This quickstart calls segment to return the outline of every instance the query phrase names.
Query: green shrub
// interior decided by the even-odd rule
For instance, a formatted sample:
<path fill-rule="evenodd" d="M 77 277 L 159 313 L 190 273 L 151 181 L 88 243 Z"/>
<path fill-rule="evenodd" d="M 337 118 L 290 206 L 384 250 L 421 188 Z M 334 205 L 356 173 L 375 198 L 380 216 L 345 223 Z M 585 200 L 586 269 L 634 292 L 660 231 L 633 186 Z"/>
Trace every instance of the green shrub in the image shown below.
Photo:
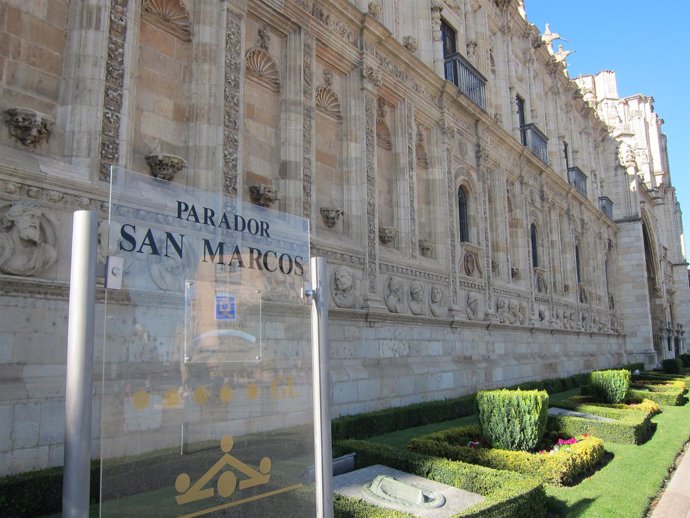
<path fill-rule="evenodd" d="M 681 380 L 671 381 L 666 382 L 664 381 L 639 380 L 632 383 L 626 400 L 630 402 L 637 402 L 642 399 L 650 400 L 660 405 L 679 406 L 685 403 L 685 399 L 683 396 L 687 391 L 687 386 L 685 382 Z"/>
<path fill-rule="evenodd" d="M 690 368 L 690 354 L 680 354 L 679 358 L 682 362 L 684 368 Z"/>
<path fill-rule="evenodd" d="M 627 370 L 624 369 L 620 370 L 612 370 L 596 371 L 591 373 L 590 377 L 593 395 L 597 400 L 610 404 L 615 404 L 622 403 L 624 400 L 630 385 L 631 373 Z"/>
<path fill-rule="evenodd" d="M 523 474 L 536 476 L 545 482 L 558 485 L 574 483 L 578 475 L 591 470 L 602 461 L 604 453 L 603 441 L 592 436 L 585 437 L 575 444 L 562 447 L 557 451 L 547 454 L 468 446 L 469 440 L 479 433 L 479 426 L 473 425 L 444 430 L 412 439 L 408 444 L 408 449 L 416 452 L 503 470 L 515 471 Z"/>
<path fill-rule="evenodd" d="M 414 404 L 403 407 L 390 408 L 378 411 L 349 416 L 340 417 L 332 421 L 331 430 L 333 440 L 352 439 L 366 439 L 372 436 L 421 425 L 455 419 L 475 413 L 475 394 L 458 398 Z"/>
<path fill-rule="evenodd" d="M 356 453 L 356 469 L 362 468 L 376 464 L 380 464 L 484 496 L 486 500 L 461 512 L 453 517 L 474 518 L 532 518 L 545 515 L 545 493 L 541 482 L 536 478 L 465 463 L 438 458 L 401 450 L 395 450 L 388 446 L 364 441 L 342 441 L 337 445 Z M 335 496 L 334 506 L 336 518 L 396 518 L 409 515 L 376 507 L 354 499 Z"/>
<path fill-rule="evenodd" d="M 633 363 L 624 365 L 620 368 L 627 370 L 631 372 L 638 371 L 643 371 L 645 367 L 643 362 L 639 362 L 637 363 Z"/>
<path fill-rule="evenodd" d="M 664 373 L 671 374 L 680 374 L 682 370 L 683 366 L 682 360 L 678 358 L 673 358 L 671 359 L 666 359 L 662 361 L 662 368 Z"/>
<path fill-rule="evenodd" d="M 544 391 L 502 390 L 480 391 L 476 397 L 479 419 L 482 435 L 493 447 L 510 450 L 529 450 L 535 447 L 545 433 L 548 407 L 548 394 Z"/>
<path fill-rule="evenodd" d="M 567 415 L 549 416 L 548 421 L 548 429 L 568 435 L 575 436 L 586 434 L 595 436 L 607 442 L 627 444 L 640 444 L 644 442 L 650 437 L 652 430 L 651 419 L 654 414 L 654 409 L 634 408 L 623 405 L 611 405 L 592 403 L 591 398 L 573 397 L 558 403 L 559 407 L 612 419 L 612 421 L 597 420 Z"/>

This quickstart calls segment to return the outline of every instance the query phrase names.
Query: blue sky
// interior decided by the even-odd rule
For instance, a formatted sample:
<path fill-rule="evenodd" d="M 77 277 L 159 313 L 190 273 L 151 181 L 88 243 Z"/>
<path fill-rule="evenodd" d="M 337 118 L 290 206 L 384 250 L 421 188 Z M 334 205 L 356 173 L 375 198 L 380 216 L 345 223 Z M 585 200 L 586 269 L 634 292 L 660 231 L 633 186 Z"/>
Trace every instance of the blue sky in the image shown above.
<path fill-rule="evenodd" d="M 594 74 L 602 70 L 612 70 L 616 72 L 619 96 L 623 98 L 637 93 L 653 97 L 655 111 L 665 122 L 661 130 L 667 135 L 672 182 L 683 210 L 683 227 L 685 232 L 687 248 L 690 248 L 690 22 L 690 0 L 660 0 L 655 2 L 647 0 L 524 0 L 528 20 L 544 32 L 546 21 L 550 24 L 551 31 L 558 33 L 569 42 L 555 42 L 554 47 L 563 43 L 564 49 L 576 51 L 567 58 L 570 77 L 585 74 Z"/>

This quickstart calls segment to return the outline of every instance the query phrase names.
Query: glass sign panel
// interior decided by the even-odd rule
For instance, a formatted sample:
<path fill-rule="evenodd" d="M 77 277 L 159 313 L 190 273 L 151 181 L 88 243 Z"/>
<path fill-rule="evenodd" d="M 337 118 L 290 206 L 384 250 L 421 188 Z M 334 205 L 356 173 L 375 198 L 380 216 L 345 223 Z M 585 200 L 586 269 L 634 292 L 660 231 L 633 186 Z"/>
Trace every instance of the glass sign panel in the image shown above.
<path fill-rule="evenodd" d="M 300 292 L 309 274 L 309 221 L 211 193 L 121 170 L 113 170 L 106 254 L 122 257 L 122 289 L 107 292 L 102 393 L 102 516 L 161 516 L 169 517 L 222 516 L 303 518 L 315 515 L 313 468 L 314 462 L 310 311 Z"/>

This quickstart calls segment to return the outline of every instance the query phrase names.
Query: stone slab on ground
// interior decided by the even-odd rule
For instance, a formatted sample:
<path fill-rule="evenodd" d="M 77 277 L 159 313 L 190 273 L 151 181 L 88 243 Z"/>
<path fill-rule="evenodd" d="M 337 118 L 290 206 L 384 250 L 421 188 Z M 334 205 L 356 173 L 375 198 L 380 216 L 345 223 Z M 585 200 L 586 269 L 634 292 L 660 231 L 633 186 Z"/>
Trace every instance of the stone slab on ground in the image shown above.
<path fill-rule="evenodd" d="M 554 416 L 565 416 L 576 417 L 593 420 L 607 422 L 616 422 L 616 420 L 609 418 L 583 412 L 579 412 L 561 408 L 556 407 L 552 407 L 548 409 L 548 414 Z"/>
<path fill-rule="evenodd" d="M 477 503 L 482 502 L 485 498 L 481 495 L 460 489 L 381 465 L 375 465 L 333 477 L 333 491 L 344 496 L 361 499 L 371 504 L 412 514 L 424 518 L 448 518 Z M 445 503 L 440 507 L 428 509 L 413 508 L 405 505 L 397 505 L 370 495 L 365 489 L 376 477 L 381 475 L 385 475 L 425 491 L 430 491 L 445 498 Z"/>

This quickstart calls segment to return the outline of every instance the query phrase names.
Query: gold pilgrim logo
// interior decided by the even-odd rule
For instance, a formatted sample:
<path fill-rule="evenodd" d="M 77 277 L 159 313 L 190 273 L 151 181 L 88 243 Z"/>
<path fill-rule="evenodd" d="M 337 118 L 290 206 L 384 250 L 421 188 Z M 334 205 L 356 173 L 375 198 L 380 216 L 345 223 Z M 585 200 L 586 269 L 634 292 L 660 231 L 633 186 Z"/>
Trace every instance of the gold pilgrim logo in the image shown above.
<path fill-rule="evenodd" d="M 182 473 L 176 478 L 175 487 L 178 494 L 176 498 L 178 506 L 218 496 L 224 498 L 230 498 L 235 492 L 269 483 L 271 472 L 271 458 L 263 457 L 259 463 L 258 470 L 229 454 L 234 444 L 233 436 L 227 435 L 220 440 L 220 447 L 224 454 L 211 468 L 193 484 L 188 473 Z M 211 508 L 179 516 L 179 518 L 191 518 L 214 512 L 226 508 L 239 505 L 289 491 L 303 485 L 297 484 L 291 486 L 277 489 L 256 495 L 215 506 Z M 245 476 L 238 481 L 238 476 L 234 471 L 228 470 L 224 471 L 228 467 L 233 468 L 241 475 Z M 211 481 L 219 474 L 214 487 Z"/>

